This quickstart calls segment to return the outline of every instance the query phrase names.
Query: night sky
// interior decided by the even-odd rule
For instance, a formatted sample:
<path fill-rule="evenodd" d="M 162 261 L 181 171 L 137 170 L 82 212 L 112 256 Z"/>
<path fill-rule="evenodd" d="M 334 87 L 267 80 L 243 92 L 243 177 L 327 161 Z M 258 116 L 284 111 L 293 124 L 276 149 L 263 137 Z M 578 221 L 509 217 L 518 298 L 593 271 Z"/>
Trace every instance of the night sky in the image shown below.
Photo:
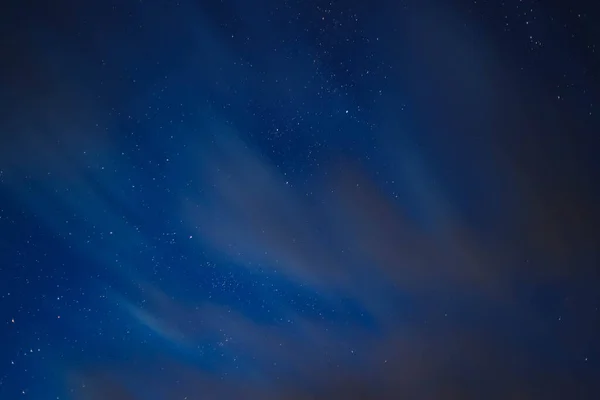
<path fill-rule="evenodd" d="M 25 0 L 2 5 L 0 28 L 0 400 L 42 400 L 535 399 L 600 399 L 600 101 L 600 14 L 592 2 L 515 0 L 339 0 L 335 1 L 293 0 L 60 0 L 45 3 Z"/>

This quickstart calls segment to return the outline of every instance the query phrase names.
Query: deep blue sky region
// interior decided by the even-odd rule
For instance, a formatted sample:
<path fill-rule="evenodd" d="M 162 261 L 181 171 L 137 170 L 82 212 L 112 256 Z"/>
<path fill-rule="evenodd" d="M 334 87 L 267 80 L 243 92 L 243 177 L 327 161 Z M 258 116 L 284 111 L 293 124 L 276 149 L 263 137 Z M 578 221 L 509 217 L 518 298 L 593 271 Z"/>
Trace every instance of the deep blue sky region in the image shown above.
<path fill-rule="evenodd" d="M 600 213 L 598 207 L 600 109 L 600 14 L 592 2 L 424 0 L 319 1 L 278 0 L 8 1 L 0 16 L 0 399 L 62 400 L 505 399 L 600 399 Z"/>

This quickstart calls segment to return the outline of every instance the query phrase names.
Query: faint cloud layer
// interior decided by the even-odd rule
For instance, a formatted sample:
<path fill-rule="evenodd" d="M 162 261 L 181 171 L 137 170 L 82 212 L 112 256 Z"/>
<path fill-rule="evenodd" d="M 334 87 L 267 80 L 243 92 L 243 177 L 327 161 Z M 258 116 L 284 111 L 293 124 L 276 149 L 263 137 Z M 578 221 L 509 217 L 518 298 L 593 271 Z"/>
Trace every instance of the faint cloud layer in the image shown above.
<path fill-rule="evenodd" d="M 394 145 L 395 131 L 377 138 L 390 145 L 378 153 L 380 165 L 393 165 L 388 175 L 406 184 L 404 197 L 398 199 L 381 183 L 371 165 L 334 150 L 319 171 L 320 178 L 300 184 L 281 173 L 267 156 L 227 124 L 213 122 L 221 117 L 212 110 L 203 109 L 205 131 L 196 144 L 186 141 L 186 164 L 191 184 L 172 195 L 175 210 L 160 216 L 185 222 L 190 243 L 257 274 L 270 272 L 321 297 L 334 309 L 343 297 L 356 300 L 364 309 L 366 323 L 334 323 L 309 317 L 289 303 L 277 304 L 285 318 L 275 322 L 264 322 L 213 299 L 186 298 L 152 279 L 152 265 L 135 263 L 139 254 L 146 255 L 153 238 L 140 227 L 146 219 L 159 219 L 159 215 L 146 216 L 142 207 L 101 171 L 107 156 L 118 154 L 119 144 L 98 132 L 90 133 L 83 121 L 94 120 L 95 102 L 80 102 L 78 94 L 60 102 L 67 112 L 43 98 L 36 107 L 47 111 L 41 119 L 11 128 L 24 134 L 2 148 L 3 163 L 18 173 L 5 178 L 7 185 L 51 226 L 72 213 L 104 233 L 100 244 L 75 250 L 94 259 L 128 284 L 108 291 L 108 300 L 138 325 L 178 350 L 161 348 L 146 352 L 133 347 L 128 361 L 94 363 L 74 368 L 66 380 L 76 399 L 285 399 L 510 398 L 568 398 L 577 389 L 574 380 L 558 361 L 547 362 L 547 371 L 535 372 L 535 357 L 542 355 L 541 343 L 553 347 L 557 340 L 537 313 L 527 294 L 531 288 L 560 284 L 556 277 L 587 276 L 590 272 L 581 255 L 594 254 L 596 210 L 587 193 L 587 183 L 545 179 L 535 162 L 560 170 L 555 154 L 532 143 L 526 150 L 511 151 L 512 132 L 537 131 L 546 124 L 523 127 L 524 116 L 494 112 L 504 105 L 483 95 L 497 91 L 510 98 L 513 80 L 474 61 L 473 80 L 459 74 L 465 66 L 456 59 L 445 71 L 432 61 L 453 59 L 453 49 L 476 58 L 465 38 L 437 21 L 438 15 L 410 26 L 427 69 L 420 77 L 434 76 L 445 85 L 441 91 L 457 92 L 467 85 L 466 104 L 448 106 L 465 114 L 470 106 L 486 115 L 464 131 L 484 132 L 499 143 L 489 162 L 500 172 L 511 201 L 499 190 L 498 203 L 461 206 L 443 183 L 444 171 L 426 167 L 427 153 Z M 225 82 L 235 70 L 229 49 L 202 29 L 194 29 L 200 48 L 214 50 L 216 62 L 206 74 L 221 82 L 216 95 L 230 96 Z M 501 210 L 502 221 L 484 232 L 472 225 L 467 208 L 480 206 L 486 212 Z M 504 118 L 508 139 L 485 122 Z M 455 119 L 444 119 L 450 133 L 464 128 Z M 115 174 L 129 167 L 127 159 L 110 165 Z M 18 154 L 37 153 L 36 163 L 24 163 Z M 300 77 L 304 74 L 282 57 L 276 59 Z M 203 260 L 197 254 L 187 262 L 201 269 Z M 419 213 L 405 207 L 406 198 L 418 205 Z M 27 188 L 20 179 L 25 174 L 35 183 Z M 61 127 L 61 132 L 41 133 L 45 127 Z M 210 371 L 212 357 L 219 359 L 219 366 Z M 75 121 L 59 115 L 81 114 Z M 444 35 L 446 48 L 435 40 Z M 124 220 L 124 210 L 136 218 Z M 386 107 L 397 108 L 395 98 Z M 577 164 L 572 153 L 568 165 Z M 198 357 L 207 364 L 197 366 Z"/>

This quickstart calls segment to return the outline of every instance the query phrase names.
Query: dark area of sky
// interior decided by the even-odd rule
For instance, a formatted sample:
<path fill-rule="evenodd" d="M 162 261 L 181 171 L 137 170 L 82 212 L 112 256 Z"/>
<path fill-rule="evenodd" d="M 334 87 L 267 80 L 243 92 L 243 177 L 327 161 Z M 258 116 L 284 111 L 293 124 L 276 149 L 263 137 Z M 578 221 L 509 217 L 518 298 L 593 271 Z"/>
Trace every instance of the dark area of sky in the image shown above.
<path fill-rule="evenodd" d="M 3 4 L 0 19 L 0 399 L 115 400 L 258 399 L 600 399 L 599 149 L 600 119 L 600 15 L 594 2 L 419 0 L 257 1 L 59 0 L 55 2 L 16 1 Z"/>

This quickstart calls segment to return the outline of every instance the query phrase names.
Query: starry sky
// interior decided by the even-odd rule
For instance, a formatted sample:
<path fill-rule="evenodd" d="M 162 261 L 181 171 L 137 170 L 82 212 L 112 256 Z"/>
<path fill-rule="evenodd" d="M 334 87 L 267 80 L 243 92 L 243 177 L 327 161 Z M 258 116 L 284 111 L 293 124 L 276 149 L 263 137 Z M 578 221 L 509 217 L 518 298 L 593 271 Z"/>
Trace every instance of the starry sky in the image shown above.
<path fill-rule="evenodd" d="M 387 399 L 600 399 L 600 212 L 598 208 L 600 108 L 600 15 L 591 3 L 530 0 L 334 0 L 105 0 L 9 1 L 0 18 L 0 398 L 8 400 Z"/>

